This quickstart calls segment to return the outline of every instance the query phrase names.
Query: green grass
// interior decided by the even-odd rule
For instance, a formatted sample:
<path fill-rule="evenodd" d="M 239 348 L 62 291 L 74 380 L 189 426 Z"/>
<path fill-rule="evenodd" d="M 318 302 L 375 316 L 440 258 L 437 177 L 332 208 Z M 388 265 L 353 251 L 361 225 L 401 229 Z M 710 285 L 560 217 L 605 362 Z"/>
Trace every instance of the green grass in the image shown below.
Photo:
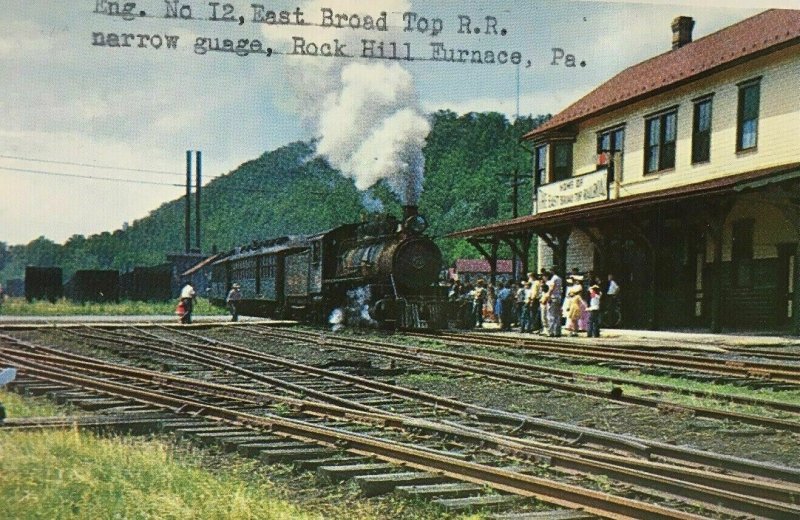
<path fill-rule="evenodd" d="M 17 394 L 0 390 L 0 401 L 6 409 L 8 418 L 39 417 L 62 415 L 65 413 L 65 408 L 57 405 L 44 398 L 38 397 L 22 397 Z"/>
<path fill-rule="evenodd" d="M 72 430 L 31 433 L 11 432 L 0 434 L 0 494 L 3 498 L 3 518 L 20 519 L 74 519 L 103 518 L 172 519 L 294 519 L 317 518 L 276 497 L 269 482 L 250 482 L 244 478 L 245 467 L 232 468 L 223 474 L 213 474 L 202 467 L 200 458 L 189 453 L 177 454 L 168 443 L 129 438 L 103 439 Z"/>
<path fill-rule="evenodd" d="M 10 298 L 4 302 L 0 308 L 0 315 L 19 316 L 53 316 L 88 315 L 173 315 L 178 301 L 156 302 L 124 301 L 117 303 L 78 303 L 63 299 L 59 300 L 54 303 L 45 300 L 28 303 L 24 298 Z M 226 309 L 214 306 L 207 300 L 200 298 L 195 304 L 194 315 L 224 315 L 228 313 Z"/>
<path fill-rule="evenodd" d="M 321 483 L 313 472 L 298 472 L 285 465 L 265 465 L 256 460 L 204 451 L 170 437 L 100 437 L 75 430 L 34 432 L 0 431 L 0 518 L 13 520 L 54 519 L 74 520 L 83 519 L 273 519 L 422 520 L 445 519 L 480 520 L 485 515 L 449 515 L 428 502 L 402 500 L 392 494 L 375 500 L 362 498 L 357 486 L 332 486 Z M 51 404 L 41 398 L 21 397 L 12 393 L 0 391 L 0 399 L 6 406 L 11 417 L 60 415 L 66 408 Z"/>

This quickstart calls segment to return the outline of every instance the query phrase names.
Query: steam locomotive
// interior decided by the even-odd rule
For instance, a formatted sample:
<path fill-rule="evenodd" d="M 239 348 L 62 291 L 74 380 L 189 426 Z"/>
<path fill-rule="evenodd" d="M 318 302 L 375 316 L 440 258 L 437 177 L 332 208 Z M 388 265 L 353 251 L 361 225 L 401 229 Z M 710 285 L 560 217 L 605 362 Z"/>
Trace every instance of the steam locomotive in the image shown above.
<path fill-rule="evenodd" d="M 234 282 L 239 284 L 242 297 L 237 307 L 242 315 L 287 318 L 318 323 L 333 321 L 368 323 L 385 328 L 440 328 L 446 321 L 445 298 L 437 284 L 442 260 L 441 252 L 432 240 L 423 234 L 428 224 L 414 206 L 404 206 L 402 220 L 384 215 L 362 223 L 348 224 L 311 236 L 287 236 L 254 243 L 250 246 L 237 248 L 213 263 L 211 267 L 210 297 L 213 302 L 222 304 Z"/>

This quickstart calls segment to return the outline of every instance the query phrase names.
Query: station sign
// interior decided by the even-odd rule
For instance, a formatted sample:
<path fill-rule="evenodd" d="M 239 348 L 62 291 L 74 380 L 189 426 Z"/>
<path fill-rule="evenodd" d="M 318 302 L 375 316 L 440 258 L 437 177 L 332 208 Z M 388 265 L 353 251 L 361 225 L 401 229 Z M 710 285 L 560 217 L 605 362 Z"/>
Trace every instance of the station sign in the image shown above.
<path fill-rule="evenodd" d="M 608 189 L 607 169 L 604 168 L 595 172 L 547 184 L 539 187 L 537 193 L 537 213 L 541 213 L 608 199 Z"/>

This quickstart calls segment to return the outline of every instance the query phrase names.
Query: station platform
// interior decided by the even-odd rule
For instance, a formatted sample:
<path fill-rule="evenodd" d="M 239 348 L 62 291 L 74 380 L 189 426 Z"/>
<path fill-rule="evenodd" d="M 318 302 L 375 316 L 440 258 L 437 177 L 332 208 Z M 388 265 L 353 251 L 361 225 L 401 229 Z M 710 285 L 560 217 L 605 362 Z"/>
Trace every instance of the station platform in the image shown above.
<path fill-rule="evenodd" d="M 584 332 L 573 338 L 564 328 L 559 339 L 535 334 L 521 333 L 519 331 L 501 332 L 497 323 L 485 323 L 483 328 L 472 330 L 478 333 L 482 331 L 523 338 L 541 338 L 553 341 L 576 342 L 590 342 L 600 345 L 662 345 L 666 348 L 706 348 L 710 349 L 730 347 L 800 347 L 800 336 L 793 336 L 784 331 L 752 331 L 728 331 L 721 333 L 711 333 L 706 330 L 664 330 L 656 331 L 632 329 L 601 329 L 601 338 L 588 338 Z"/>

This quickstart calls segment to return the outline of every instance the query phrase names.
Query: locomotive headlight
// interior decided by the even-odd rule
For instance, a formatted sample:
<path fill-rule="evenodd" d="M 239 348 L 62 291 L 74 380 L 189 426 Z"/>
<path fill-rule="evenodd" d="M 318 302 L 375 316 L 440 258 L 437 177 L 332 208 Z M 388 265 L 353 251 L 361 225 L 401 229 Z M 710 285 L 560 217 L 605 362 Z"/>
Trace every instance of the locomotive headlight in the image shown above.
<path fill-rule="evenodd" d="M 427 228 L 428 224 L 426 220 L 423 216 L 419 215 L 415 215 L 407 219 L 405 223 L 405 228 L 410 231 L 414 233 L 420 234 L 424 232 Z"/>

